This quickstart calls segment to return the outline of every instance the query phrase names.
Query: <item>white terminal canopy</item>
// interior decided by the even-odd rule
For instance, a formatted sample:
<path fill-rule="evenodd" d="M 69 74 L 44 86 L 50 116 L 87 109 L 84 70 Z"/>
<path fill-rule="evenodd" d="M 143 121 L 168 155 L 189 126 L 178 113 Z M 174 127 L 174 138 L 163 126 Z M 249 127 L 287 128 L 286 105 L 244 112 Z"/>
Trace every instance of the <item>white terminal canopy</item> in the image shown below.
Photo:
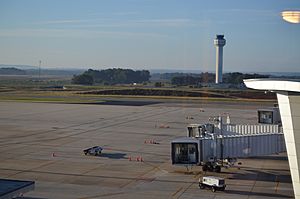
<path fill-rule="evenodd" d="M 289 80 L 273 79 L 268 78 L 264 79 L 250 79 L 244 80 L 244 82 L 248 88 L 250 88 L 260 90 L 279 91 L 285 91 L 296 92 L 300 92 L 300 80 Z"/>
<path fill-rule="evenodd" d="M 249 79 L 244 81 L 247 87 L 259 90 L 268 90 L 276 92 L 279 106 L 283 129 L 284 136 L 287 150 L 287 154 L 289 162 L 290 169 L 295 197 L 295 199 L 300 199 L 300 80 L 270 79 Z"/>

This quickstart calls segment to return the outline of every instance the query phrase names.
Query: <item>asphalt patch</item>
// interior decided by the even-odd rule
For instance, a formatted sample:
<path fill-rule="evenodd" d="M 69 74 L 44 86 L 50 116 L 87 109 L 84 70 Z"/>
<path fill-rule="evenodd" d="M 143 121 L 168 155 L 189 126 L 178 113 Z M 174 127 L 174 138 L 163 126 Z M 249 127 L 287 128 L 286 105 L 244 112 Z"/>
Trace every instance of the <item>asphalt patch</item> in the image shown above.
<path fill-rule="evenodd" d="M 149 105 L 158 104 L 162 102 L 148 101 L 126 101 L 112 100 L 108 100 L 110 101 L 106 101 L 98 103 L 96 104 L 105 105 L 112 105 L 129 106 L 145 106 Z"/>

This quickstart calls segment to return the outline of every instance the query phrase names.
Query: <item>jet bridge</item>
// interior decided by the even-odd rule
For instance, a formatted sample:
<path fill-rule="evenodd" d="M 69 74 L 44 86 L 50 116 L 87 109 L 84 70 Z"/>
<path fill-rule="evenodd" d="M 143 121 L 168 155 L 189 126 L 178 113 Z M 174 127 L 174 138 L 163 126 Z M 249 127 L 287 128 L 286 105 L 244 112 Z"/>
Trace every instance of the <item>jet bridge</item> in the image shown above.
<path fill-rule="evenodd" d="M 171 147 L 172 165 L 204 165 L 210 162 L 219 162 L 225 160 L 239 158 L 260 156 L 274 154 L 286 151 L 283 133 L 281 128 L 279 125 L 269 124 L 246 125 L 240 124 L 223 124 L 221 119 L 213 124 L 191 124 L 187 126 L 187 137 L 183 137 L 175 139 L 171 142 Z"/>
<path fill-rule="evenodd" d="M 189 137 L 177 138 L 171 142 L 172 158 L 172 164 L 176 164 L 187 165 L 191 164 L 194 165 L 200 165 L 212 160 L 218 160 L 230 158 L 239 158 L 260 156 L 273 154 L 283 152 L 285 151 L 285 146 L 284 141 L 283 134 L 275 133 L 261 133 L 263 134 L 251 135 L 235 135 L 208 137 L 197 138 Z"/>

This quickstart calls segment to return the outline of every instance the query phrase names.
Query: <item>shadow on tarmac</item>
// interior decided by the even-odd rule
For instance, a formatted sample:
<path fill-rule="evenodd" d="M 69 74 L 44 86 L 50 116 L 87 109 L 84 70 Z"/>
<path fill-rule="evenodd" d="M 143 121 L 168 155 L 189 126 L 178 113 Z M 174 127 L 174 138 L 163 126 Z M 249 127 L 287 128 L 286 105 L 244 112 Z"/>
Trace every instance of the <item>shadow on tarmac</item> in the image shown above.
<path fill-rule="evenodd" d="M 269 182 L 275 182 L 292 183 L 292 182 L 290 174 L 285 175 L 279 170 L 275 171 L 269 170 L 271 171 L 259 171 L 250 169 L 246 169 L 244 171 L 246 172 L 242 173 L 238 173 L 222 172 L 228 174 L 232 174 L 232 178 L 231 176 L 230 179 L 245 180 L 266 181 Z"/>
<path fill-rule="evenodd" d="M 286 156 L 278 156 L 272 155 L 274 156 L 266 156 L 252 157 L 247 158 L 247 159 L 251 159 L 266 160 L 277 160 L 288 161 L 288 157 Z"/>
<path fill-rule="evenodd" d="M 268 197 L 275 197 L 279 198 L 277 197 L 288 198 L 295 198 L 292 196 L 285 195 L 273 193 L 267 193 L 253 192 L 245 191 L 229 190 L 225 190 L 224 192 L 228 194 L 235 194 L 244 195 L 253 196 Z"/>
<path fill-rule="evenodd" d="M 97 157 L 103 158 L 116 159 L 125 159 L 126 154 L 124 153 L 100 153 L 102 154 Z"/>
<path fill-rule="evenodd" d="M 34 197 L 27 197 L 21 196 L 23 197 L 17 197 L 14 199 L 45 199 L 47 198 Z"/>

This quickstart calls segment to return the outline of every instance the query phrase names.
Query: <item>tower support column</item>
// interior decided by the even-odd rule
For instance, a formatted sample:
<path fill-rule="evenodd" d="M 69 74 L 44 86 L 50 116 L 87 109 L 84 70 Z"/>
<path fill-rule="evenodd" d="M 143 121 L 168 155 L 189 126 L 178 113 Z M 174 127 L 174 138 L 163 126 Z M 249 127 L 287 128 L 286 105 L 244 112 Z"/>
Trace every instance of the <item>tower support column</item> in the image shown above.
<path fill-rule="evenodd" d="M 221 47 L 217 46 L 216 49 L 216 77 L 215 82 L 216 84 L 221 83 L 222 83 L 223 79 L 222 81 L 223 67 L 223 47 Z"/>

